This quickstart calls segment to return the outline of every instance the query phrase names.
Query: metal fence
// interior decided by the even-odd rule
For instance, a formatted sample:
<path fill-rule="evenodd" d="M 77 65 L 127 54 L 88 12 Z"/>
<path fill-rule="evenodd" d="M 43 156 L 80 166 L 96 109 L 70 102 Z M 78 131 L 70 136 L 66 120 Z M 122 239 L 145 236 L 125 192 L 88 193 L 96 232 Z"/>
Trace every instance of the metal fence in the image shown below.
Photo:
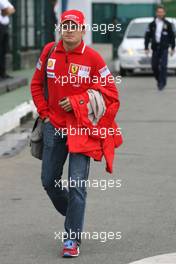
<path fill-rule="evenodd" d="M 44 45 L 46 43 L 54 39 L 54 32 L 55 16 L 53 10 L 53 5 L 52 1 L 46 0 L 11 0 L 12 4 L 15 6 L 16 12 L 11 18 L 10 31 L 10 50 L 13 56 L 13 69 L 20 69 L 20 57 L 22 51 L 27 51 L 33 49 L 41 49 Z"/>

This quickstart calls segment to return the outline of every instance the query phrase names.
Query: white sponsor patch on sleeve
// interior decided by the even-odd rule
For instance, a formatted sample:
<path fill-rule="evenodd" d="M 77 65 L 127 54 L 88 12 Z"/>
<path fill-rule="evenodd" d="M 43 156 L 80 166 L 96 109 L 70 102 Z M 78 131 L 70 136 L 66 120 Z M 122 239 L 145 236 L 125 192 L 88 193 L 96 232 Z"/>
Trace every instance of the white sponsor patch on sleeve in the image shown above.
<path fill-rule="evenodd" d="M 39 59 L 37 63 L 36 68 L 39 70 L 41 70 L 42 65 L 42 61 Z"/>
<path fill-rule="evenodd" d="M 48 72 L 47 70 L 47 77 L 50 78 L 55 78 L 55 73 L 53 72 Z"/>
<path fill-rule="evenodd" d="M 107 65 L 105 66 L 99 70 L 100 75 L 102 76 L 100 77 L 105 77 L 109 75 L 110 73 L 109 69 L 108 69 Z"/>

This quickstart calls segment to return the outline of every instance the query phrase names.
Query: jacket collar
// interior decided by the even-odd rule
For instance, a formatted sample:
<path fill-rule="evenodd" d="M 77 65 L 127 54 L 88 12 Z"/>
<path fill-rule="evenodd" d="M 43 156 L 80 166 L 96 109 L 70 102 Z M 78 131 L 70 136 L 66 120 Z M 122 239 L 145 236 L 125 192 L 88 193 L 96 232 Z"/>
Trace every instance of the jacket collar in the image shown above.
<path fill-rule="evenodd" d="M 79 46 L 77 46 L 74 50 L 70 51 L 68 51 L 68 53 L 72 53 L 83 54 L 85 49 L 86 45 L 83 40 L 82 40 Z M 56 46 L 56 51 L 66 53 L 66 49 L 65 51 L 63 44 L 63 40 L 60 40 L 58 43 L 57 48 Z"/>
<path fill-rule="evenodd" d="M 157 24 L 156 23 L 156 21 L 157 17 L 155 17 L 153 21 L 153 23 Z M 161 20 L 165 23 L 166 22 L 166 18 L 165 17 Z"/>

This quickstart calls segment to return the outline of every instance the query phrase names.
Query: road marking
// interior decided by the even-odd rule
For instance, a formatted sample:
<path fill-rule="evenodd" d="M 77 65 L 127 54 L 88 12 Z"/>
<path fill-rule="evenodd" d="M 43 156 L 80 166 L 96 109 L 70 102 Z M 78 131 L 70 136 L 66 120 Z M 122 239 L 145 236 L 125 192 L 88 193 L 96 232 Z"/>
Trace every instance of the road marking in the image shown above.
<path fill-rule="evenodd" d="M 159 255 L 148 258 L 142 259 L 134 262 L 128 263 L 131 264 L 176 264 L 176 253 L 170 253 L 172 254 L 167 254 Z"/>

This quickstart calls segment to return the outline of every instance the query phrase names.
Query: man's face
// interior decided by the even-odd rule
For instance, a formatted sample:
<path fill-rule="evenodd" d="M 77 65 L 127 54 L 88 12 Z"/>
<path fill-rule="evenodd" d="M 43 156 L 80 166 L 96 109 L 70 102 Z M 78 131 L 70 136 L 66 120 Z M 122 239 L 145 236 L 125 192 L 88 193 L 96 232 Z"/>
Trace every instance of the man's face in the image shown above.
<path fill-rule="evenodd" d="M 165 17 L 166 13 L 164 9 L 162 8 L 158 8 L 156 12 L 156 16 L 160 19 L 163 19 Z"/>
<path fill-rule="evenodd" d="M 61 35 L 64 42 L 68 44 L 74 44 L 78 43 L 82 40 L 84 33 L 85 35 L 85 29 L 84 31 L 80 25 L 78 25 L 72 21 L 65 21 L 61 26 Z"/>

